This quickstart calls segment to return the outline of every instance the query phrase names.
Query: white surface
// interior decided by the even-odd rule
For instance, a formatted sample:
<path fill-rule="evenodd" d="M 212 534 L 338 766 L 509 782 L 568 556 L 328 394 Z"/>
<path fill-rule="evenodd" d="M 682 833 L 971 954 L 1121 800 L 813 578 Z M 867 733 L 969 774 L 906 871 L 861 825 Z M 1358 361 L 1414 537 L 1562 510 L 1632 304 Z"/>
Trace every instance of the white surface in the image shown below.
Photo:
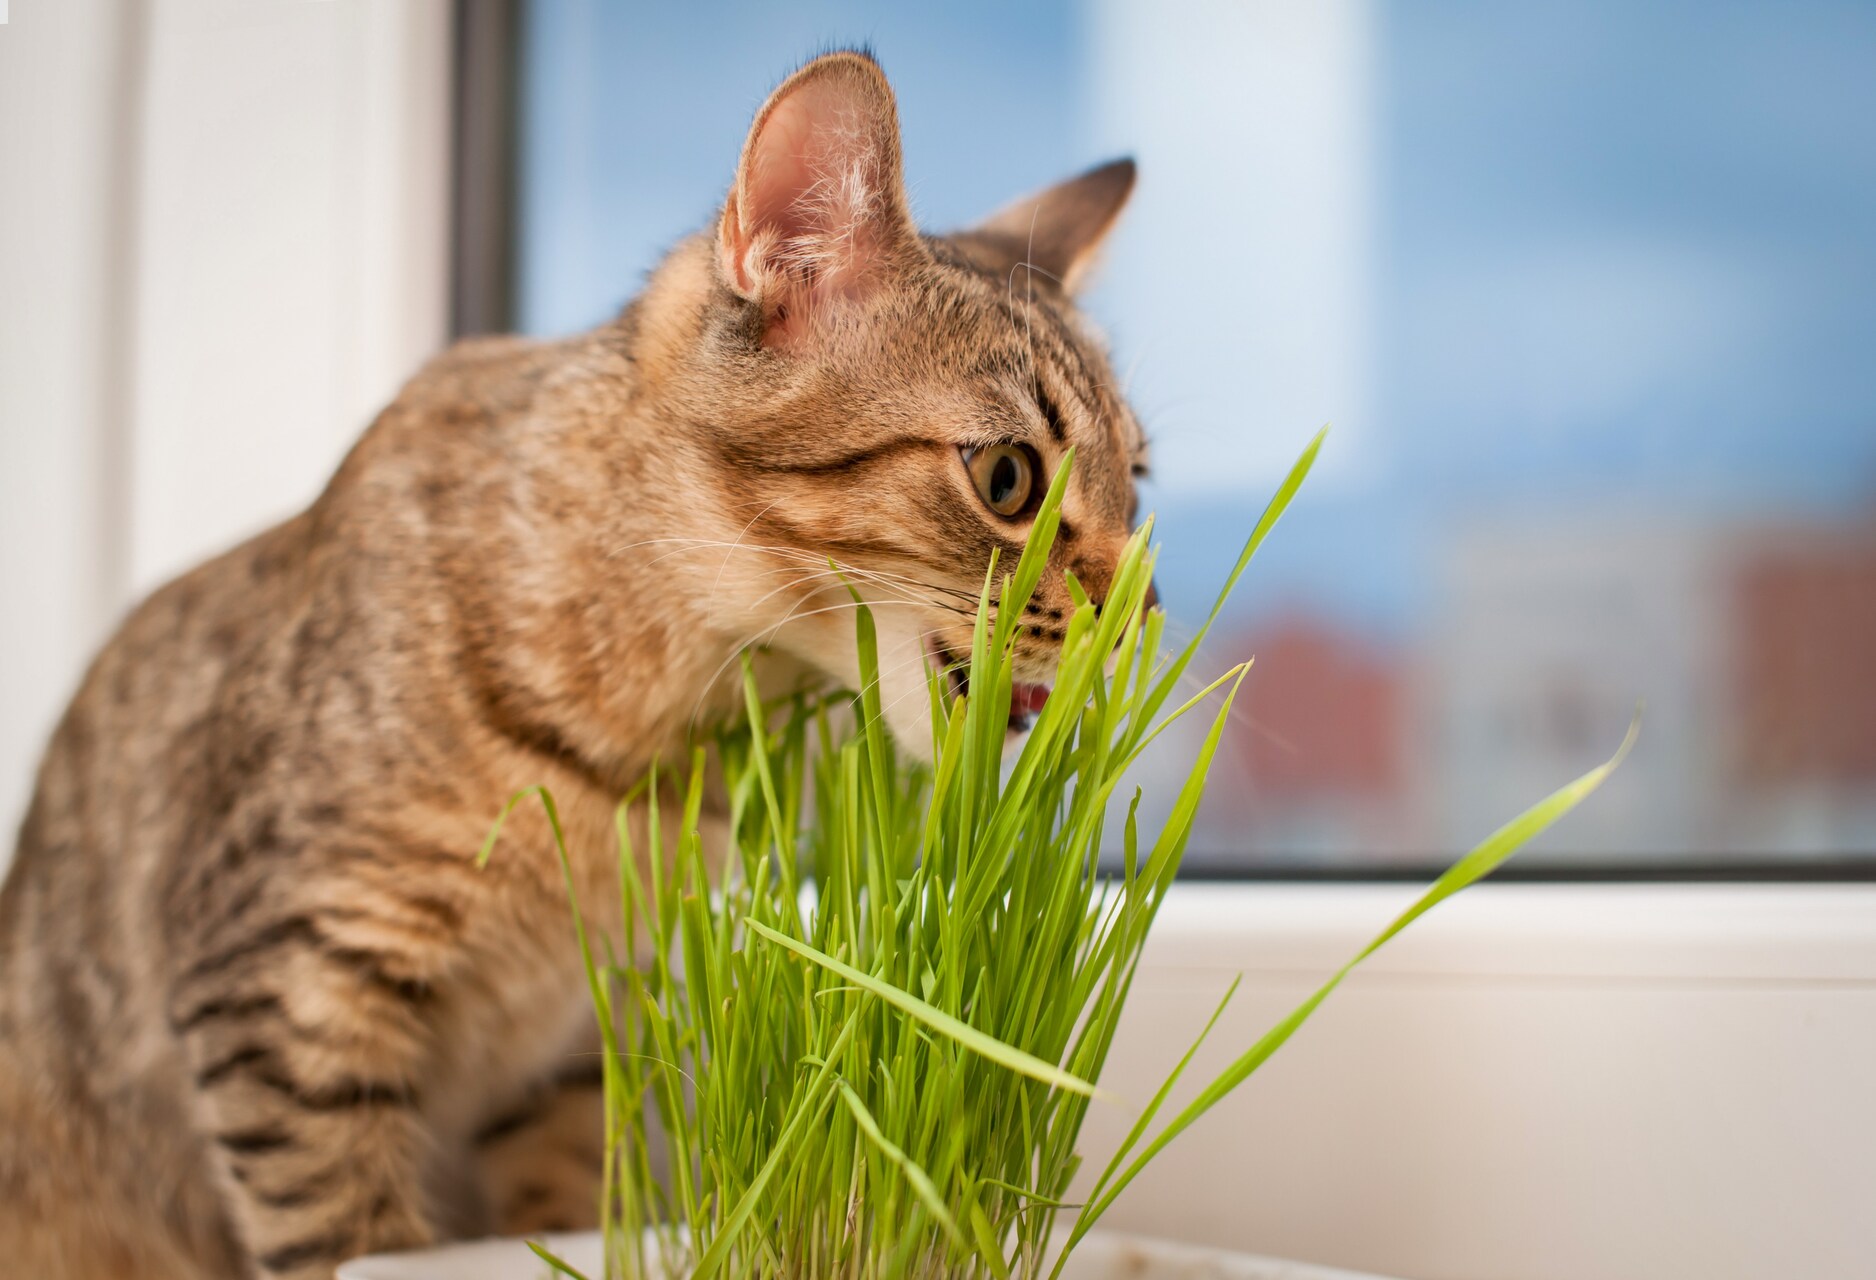
<path fill-rule="evenodd" d="M 1382 1280 L 1349 1272 L 1187 1246 L 1139 1237 L 1123 1237 L 1097 1233 L 1083 1241 L 1063 1273 L 1066 1280 Z M 381 1255 L 356 1260 L 339 1267 L 338 1280 L 533 1280 L 549 1271 L 521 1241 L 499 1239 L 398 1255 Z M 597 1233 L 547 1237 L 543 1243 L 557 1256 L 595 1280 L 599 1280 L 600 1244 Z"/>
<path fill-rule="evenodd" d="M 1259 1074 L 1171 1147 L 1114 1207 L 1108 1226 L 1433 1280 L 1867 1280 L 1876 1262 L 1876 1110 L 1869 1087 L 1876 1058 L 1876 886 L 1486 886 L 1439 907 L 1358 972 Z M 1190 1073 L 1187 1097 L 1310 991 L 1414 896 L 1409 887 L 1182 886 L 1169 901 L 1144 960 L 1103 1084 L 1134 1105 L 1147 1099 L 1238 972 L 1245 983 Z M 1093 1109 L 1084 1142 L 1093 1169 L 1132 1121 L 1127 1106 Z"/>
<path fill-rule="evenodd" d="M 7 611 L 0 641 L 0 868 L 5 867 L 40 749 L 90 657 L 130 603 L 170 576 L 305 504 L 370 417 L 445 336 L 450 6 L 443 0 L 309 4 L 214 0 L 33 0 L 0 34 L 0 360 L 0 596 Z"/>

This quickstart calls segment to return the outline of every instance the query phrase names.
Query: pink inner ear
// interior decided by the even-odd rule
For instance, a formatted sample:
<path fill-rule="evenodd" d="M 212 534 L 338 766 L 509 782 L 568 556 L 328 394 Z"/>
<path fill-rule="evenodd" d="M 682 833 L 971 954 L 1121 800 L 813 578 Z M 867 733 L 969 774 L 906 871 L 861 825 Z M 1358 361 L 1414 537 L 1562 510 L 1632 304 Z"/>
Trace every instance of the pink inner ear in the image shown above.
<path fill-rule="evenodd" d="M 815 121 L 801 100 L 815 94 L 812 88 L 805 88 L 778 105 L 765 121 L 751 158 L 744 225 L 752 236 L 768 230 L 790 240 L 811 233 L 812 227 L 807 201 L 816 184 Z"/>
<path fill-rule="evenodd" d="M 732 270 L 740 289 L 800 312 L 814 300 L 855 293 L 878 254 L 886 198 L 883 150 L 877 106 L 848 84 L 831 80 L 800 85 L 766 115 L 752 148 L 742 188 L 737 242 L 729 246 Z"/>

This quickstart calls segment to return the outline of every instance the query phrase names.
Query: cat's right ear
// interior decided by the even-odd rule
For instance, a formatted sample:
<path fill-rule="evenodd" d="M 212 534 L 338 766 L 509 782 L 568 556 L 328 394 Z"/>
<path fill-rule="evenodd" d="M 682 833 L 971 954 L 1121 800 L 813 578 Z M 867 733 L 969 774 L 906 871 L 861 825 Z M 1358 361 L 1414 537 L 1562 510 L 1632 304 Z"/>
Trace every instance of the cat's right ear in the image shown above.
<path fill-rule="evenodd" d="M 893 92 L 878 65 L 864 53 L 840 52 L 819 57 L 790 76 L 769 98 L 753 122 L 718 229 L 718 264 L 732 291 L 764 308 L 764 342 L 788 346 L 810 332 L 823 312 L 878 286 L 895 267 L 922 252 L 904 189 L 900 137 Z"/>

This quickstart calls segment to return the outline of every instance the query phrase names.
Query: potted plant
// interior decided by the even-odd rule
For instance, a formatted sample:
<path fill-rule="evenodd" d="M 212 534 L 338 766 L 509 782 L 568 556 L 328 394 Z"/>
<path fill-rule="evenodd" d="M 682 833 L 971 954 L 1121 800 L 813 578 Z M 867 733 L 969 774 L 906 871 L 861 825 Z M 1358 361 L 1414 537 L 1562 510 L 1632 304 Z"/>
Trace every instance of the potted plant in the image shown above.
<path fill-rule="evenodd" d="M 1205 626 L 1176 654 L 1161 650 L 1163 614 L 1148 605 L 1150 522 L 1127 547 L 1101 609 L 1077 590 L 1053 690 L 1013 759 L 1005 760 L 1018 618 L 1045 565 L 1069 468 L 1059 469 L 1020 562 L 1005 576 L 993 561 L 980 598 L 967 674 L 929 686 L 936 761 L 928 770 L 903 763 L 884 733 L 872 619 L 855 597 L 862 690 L 848 702 L 800 697 L 765 705 L 746 665 L 746 724 L 714 744 L 732 834 L 726 863 L 713 876 L 698 835 L 707 759 L 698 748 L 680 785 L 657 771 L 620 804 L 618 868 L 624 936 L 597 939 L 573 909 L 604 1050 L 607 1153 L 597 1234 L 462 1246 L 348 1263 L 344 1278 L 575 1276 L 952 1276 L 1075 1278 L 1191 1274 L 1324 1280 L 1347 1273 L 1089 1233 L 1123 1189 L 1166 1145 L 1266 1061 L 1356 965 L 1432 906 L 1488 873 L 1602 782 L 1615 759 L 1552 795 L 1460 859 L 1374 940 L 1173 1115 L 1161 1114 L 1217 1013 L 1178 1061 L 1100 1174 L 1080 1190 L 1077 1139 L 1152 921 L 1178 870 L 1244 663 L 1176 705 L 1173 699 L 1207 629 L 1312 465 L 1322 436 L 1307 448 L 1254 529 Z M 1167 724 L 1217 696 L 1220 703 L 1163 828 L 1148 841 L 1137 828 L 1137 791 L 1123 818 L 1121 866 L 1104 875 L 1100 860 L 1111 804 L 1130 763 Z M 625 814 L 643 804 L 652 848 L 635 848 Z M 661 830 L 659 795 L 682 797 L 678 831 Z M 560 840 L 552 796 L 534 790 L 509 803 L 538 798 Z"/>

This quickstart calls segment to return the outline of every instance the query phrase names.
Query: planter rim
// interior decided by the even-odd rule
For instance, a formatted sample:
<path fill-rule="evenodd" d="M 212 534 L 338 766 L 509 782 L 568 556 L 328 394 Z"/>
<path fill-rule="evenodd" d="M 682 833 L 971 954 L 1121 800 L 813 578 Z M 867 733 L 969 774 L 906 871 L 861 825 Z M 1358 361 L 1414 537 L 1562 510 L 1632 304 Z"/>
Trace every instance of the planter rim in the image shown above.
<path fill-rule="evenodd" d="M 1134 1235 L 1095 1231 L 1080 1242 L 1063 1280 L 1388 1280 L 1382 1276 Z M 520 1238 L 498 1238 L 401 1253 L 372 1255 L 347 1262 L 338 1267 L 336 1280 L 538 1280 L 547 1270 Z M 599 1257 L 598 1232 L 546 1235 L 546 1247 L 596 1276 Z"/>

